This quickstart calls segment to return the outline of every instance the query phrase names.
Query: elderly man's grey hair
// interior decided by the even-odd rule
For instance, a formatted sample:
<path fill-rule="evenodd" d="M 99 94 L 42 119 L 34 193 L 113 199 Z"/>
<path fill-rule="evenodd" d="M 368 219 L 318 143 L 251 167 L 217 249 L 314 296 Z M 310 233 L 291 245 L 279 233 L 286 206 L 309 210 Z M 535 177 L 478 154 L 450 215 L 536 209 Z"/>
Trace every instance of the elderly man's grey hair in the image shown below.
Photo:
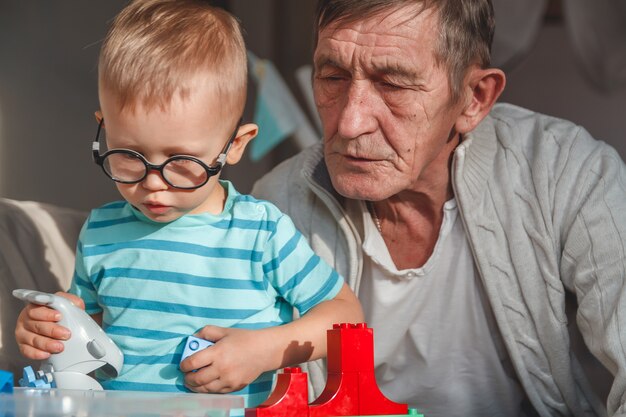
<path fill-rule="evenodd" d="M 472 65 L 476 64 L 486 69 L 490 64 L 490 53 L 495 27 L 495 22 L 493 8 L 491 0 L 319 0 L 316 15 L 316 21 L 315 46 L 320 31 L 333 23 L 351 23 L 389 12 L 405 6 L 416 6 L 416 14 L 433 7 L 437 12 L 440 27 L 438 47 L 434 54 L 437 62 L 449 70 L 449 79 L 452 97 L 455 102 L 460 96 L 460 89 L 467 69 Z"/>

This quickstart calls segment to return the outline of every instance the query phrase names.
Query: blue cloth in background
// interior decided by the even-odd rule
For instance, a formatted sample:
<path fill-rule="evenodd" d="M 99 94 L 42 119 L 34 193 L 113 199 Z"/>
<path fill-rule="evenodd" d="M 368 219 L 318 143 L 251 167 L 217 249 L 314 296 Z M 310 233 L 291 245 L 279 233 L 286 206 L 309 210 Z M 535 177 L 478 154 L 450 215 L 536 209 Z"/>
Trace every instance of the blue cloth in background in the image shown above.
<path fill-rule="evenodd" d="M 259 127 L 259 136 L 251 142 L 250 158 L 254 161 L 259 160 L 280 143 L 294 133 L 302 126 L 309 123 L 301 108 L 273 63 L 268 60 L 260 59 L 248 50 L 248 59 L 250 74 L 257 86 L 257 90 L 254 117 L 254 121 Z"/>

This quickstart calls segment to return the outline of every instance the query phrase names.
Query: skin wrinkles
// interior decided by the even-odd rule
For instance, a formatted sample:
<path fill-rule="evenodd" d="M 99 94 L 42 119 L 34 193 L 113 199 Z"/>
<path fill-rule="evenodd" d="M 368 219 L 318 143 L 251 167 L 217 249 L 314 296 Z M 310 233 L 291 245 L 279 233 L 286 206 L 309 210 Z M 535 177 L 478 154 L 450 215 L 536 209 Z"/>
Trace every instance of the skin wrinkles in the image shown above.
<path fill-rule="evenodd" d="M 315 61 L 315 74 L 322 74 L 324 67 L 341 71 L 347 71 L 348 68 L 354 68 L 356 72 L 352 75 L 357 79 L 366 77 L 361 67 L 370 66 L 372 74 L 377 74 L 381 77 L 385 77 L 390 80 L 394 78 L 405 87 L 415 87 L 426 88 L 425 79 L 434 69 L 427 71 L 426 68 L 422 69 L 426 76 L 420 76 L 417 71 L 410 67 L 417 66 L 417 62 L 410 65 L 406 65 L 396 59 L 390 57 L 404 54 L 402 46 L 396 45 L 392 43 L 386 45 L 381 43 L 376 34 L 364 37 L 357 37 L 353 40 L 348 40 L 331 37 L 328 40 L 333 43 L 332 50 L 327 54 L 320 54 Z M 372 57 L 372 61 L 368 62 L 360 62 L 353 50 L 358 47 L 369 48 L 372 43 L 378 43 L 375 48 L 384 49 L 384 55 Z M 335 58 L 342 55 L 349 56 L 351 59 L 344 59 L 345 64 Z M 343 30 L 342 31 L 349 32 L 350 30 Z M 350 47 L 350 52 L 346 51 Z"/>
<path fill-rule="evenodd" d="M 383 238 L 398 269 L 415 268 L 424 264 L 434 248 L 443 218 L 443 204 L 453 196 L 451 177 L 451 163 L 454 150 L 460 142 L 461 135 L 469 131 L 485 116 L 504 84 L 504 75 L 497 70 L 474 67 L 468 70 L 460 99 L 453 102 L 447 68 L 436 58 L 439 43 L 437 10 L 431 8 L 417 13 L 414 7 L 406 7 L 356 22 L 335 22 L 320 31 L 314 57 L 314 95 L 323 127 L 325 161 L 334 187 L 339 194 L 351 199 L 371 201 L 381 222 Z"/>
<path fill-rule="evenodd" d="M 334 24 L 321 32 L 315 59 L 316 69 L 314 85 L 316 93 L 316 101 L 321 111 L 340 113 L 340 120 L 333 133 L 325 129 L 327 163 L 331 171 L 342 171 L 346 157 L 372 159 L 371 167 L 353 167 L 355 173 L 370 169 L 370 178 L 376 175 L 393 176 L 394 171 L 411 173 L 403 179 L 408 185 L 417 180 L 422 170 L 434 157 L 419 152 L 420 144 L 406 143 L 389 139 L 406 133 L 398 131 L 397 124 L 422 126 L 406 134 L 407 138 L 419 137 L 421 131 L 430 131 L 434 120 L 446 111 L 447 100 L 432 106 L 434 96 L 448 97 L 447 84 L 440 81 L 443 76 L 431 52 L 430 42 L 415 42 L 413 33 L 415 29 L 405 17 L 393 19 L 388 15 L 386 20 L 393 23 L 396 30 L 390 37 L 387 30 L 381 37 L 377 29 L 382 20 L 364 21 L 346 28 Z M 349 181 L 344 188 L 355 188 L 348 172 L 344 177 Z M 451 123 L 442 135 L 447 138 L 452 127 Z M 424 51 L 429 51 L 430 59 L 423 59 Z M 401 64 L 399 59 L 408 60 L 408 64 Z M 398 21 L 406 23 L 404 27 L 397 25 Z M 371 196 L 364 196 L 368 199 L 376 199 Z M 341 173 L 337 178 L 342 179 Z"/>
<path fill-rule="evenodd" d="M 489 113 L 506 84 L 506 77 L 501 70 L 474 64 L 467 67 L 457 93 L 453 96 L 450 81 L 450 69 L 440 55 L 441 27 L 437 7 L 425 8 L 412 4 L 383 10 L 368 17 L 361 17 L 355 20 L 336 20 L 318 31 L 314 60 L 313 92 L 323 128 L 324 158 L 334 189 L 341 195 L 349 199 L 370 201 L 381 226 L 381 235 L 398 270 L 421 267 L 430 256 L 435 246 L 443 218 L 444 203 L 453 197 L 451 170 L 453 154 L 463 135 L 472 131 Z"/>

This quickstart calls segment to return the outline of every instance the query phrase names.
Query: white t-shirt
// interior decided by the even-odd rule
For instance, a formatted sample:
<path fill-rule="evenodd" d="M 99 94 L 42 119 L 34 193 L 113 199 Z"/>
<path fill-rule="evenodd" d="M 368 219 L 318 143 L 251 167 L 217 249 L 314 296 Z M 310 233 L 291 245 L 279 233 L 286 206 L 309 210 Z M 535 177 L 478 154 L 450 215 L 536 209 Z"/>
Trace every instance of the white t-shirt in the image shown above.
<path fill-rule="evenodd" d="M 362 302 L 368 326 L 374 328 L 376 377 L 382 392 L 396 402 L 407 403 L 429 417 L 461 417 L 528 416 L 522 410 L 528 407 L 525 395 L 513 371 L 480 281 L 458 212 L 455 199 L 445 202 L 443 220 L 439 237 L 432 255 L 421 268 L 397 271 L 384 242 L 363 202 L 349 202 L 347 209 L 353 219 L 360 218 L 364 231 L 364 261 L 363 274 L 358 295 Z"/>

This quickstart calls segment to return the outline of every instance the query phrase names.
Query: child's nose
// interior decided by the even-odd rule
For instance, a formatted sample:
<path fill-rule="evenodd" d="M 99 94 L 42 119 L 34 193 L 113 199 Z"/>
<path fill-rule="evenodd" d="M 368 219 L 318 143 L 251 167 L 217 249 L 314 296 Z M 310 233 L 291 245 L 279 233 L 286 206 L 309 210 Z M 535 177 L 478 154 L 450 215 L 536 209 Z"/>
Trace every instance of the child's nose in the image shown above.
<path fill-rule="evenodd" d="M 142 182 L 142 185 L 144 188 L 152 191 L 165 190 L 169 188 L 169 186 L 165 180 L 164 180 L 159 171 L 153 169 L 149 171 L 147 175 Z"/>

